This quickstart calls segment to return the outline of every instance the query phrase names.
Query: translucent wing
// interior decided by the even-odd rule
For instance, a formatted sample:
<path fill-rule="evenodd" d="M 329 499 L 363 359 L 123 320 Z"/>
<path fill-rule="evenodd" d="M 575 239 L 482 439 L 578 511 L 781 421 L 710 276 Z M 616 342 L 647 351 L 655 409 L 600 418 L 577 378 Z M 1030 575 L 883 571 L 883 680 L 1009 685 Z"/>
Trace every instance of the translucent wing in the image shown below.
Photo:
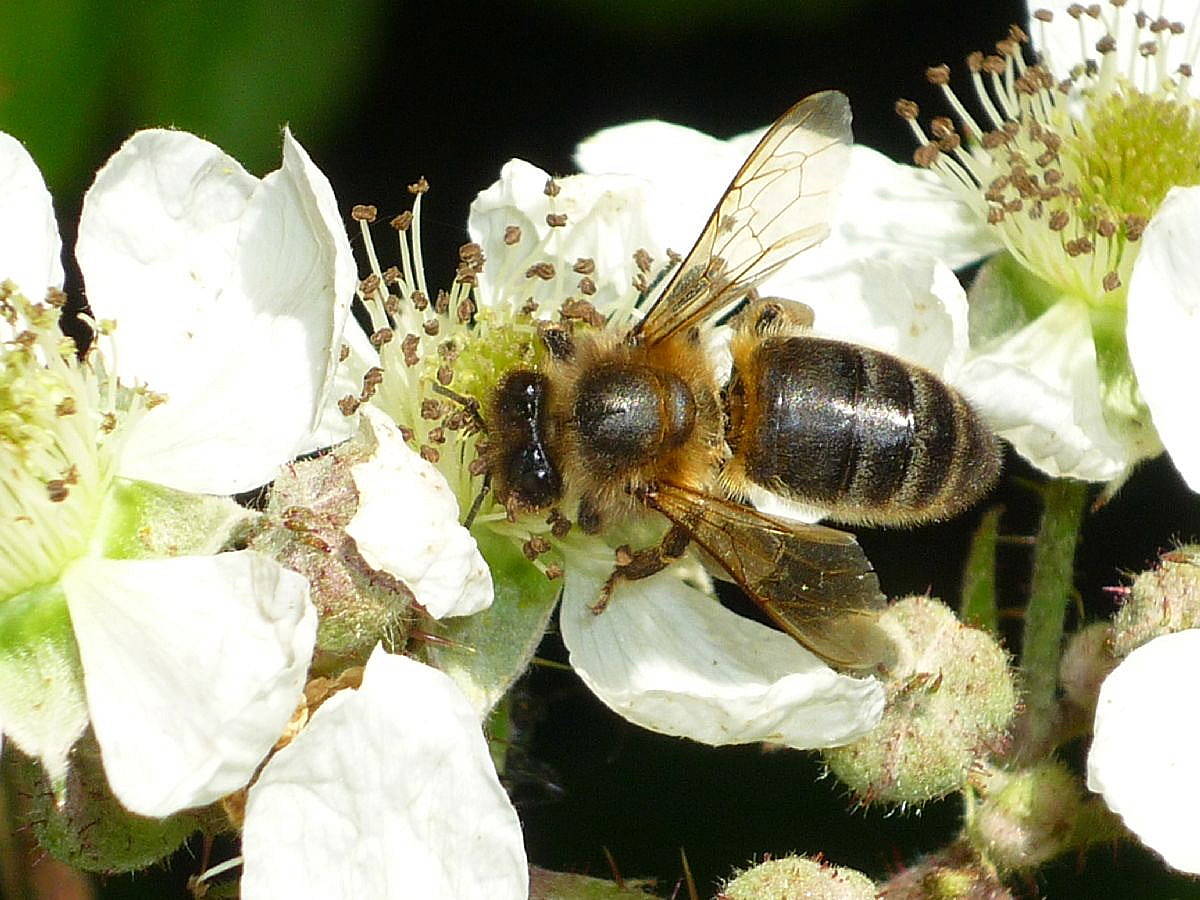
<path fill-rule="evenodd" d="M 801 523 L 770 516 L 733 502 L 671 484 L 663 484 L 646 492 L 646 503 L 689 532 L 691 536 L 776 623 L 809 650 L 838 667 L 865 670 L 894 661 L 894 646 L 877 624 L 877 615 L 886 602 L 870 563 L 852 535 L 820 525 Z"/>
<path fill-rule="evenodd" d="M 828 223 L 849 158 L 851 112 L 847 98 L 839 92 L 829 91 L 809 96 L 788 110 L 769 130 L 740 169 L 708 221 L 698 241 L 645 317 L 631 332 L 631 341 L 654 343 L 698 323 L 745 296 L 746 292 L 797 254 L 821 242 L 829 233 Z"/>

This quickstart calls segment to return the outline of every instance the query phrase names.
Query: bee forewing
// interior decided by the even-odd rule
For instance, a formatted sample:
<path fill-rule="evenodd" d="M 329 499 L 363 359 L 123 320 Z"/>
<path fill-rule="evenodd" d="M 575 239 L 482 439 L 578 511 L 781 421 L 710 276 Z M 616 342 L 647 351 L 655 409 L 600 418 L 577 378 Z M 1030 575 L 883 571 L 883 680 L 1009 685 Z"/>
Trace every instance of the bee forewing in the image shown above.
<path fill-rule="evenodd" d="M 837 91 L 814 93 L 792 107 L 772 126 L 742 166 L 709 219 L 701 235 L 647 315 L 633 330 L 633 336 L 647 342 L 659 341 L 716 315 L 793 257 L 824 240 L 849 159 L 851 113 L 847 98 Z"/>
<path fill-rule="evenodd" d="M 807 648 L 835 666 L 854 669 L 868 669 L 891 663 L 895 648 L 877 624 L 878 613 L 886 603 L 870 563 L 852 535 L 828 527 L 776 518 L 724 499 L 671 484 L 663 484 L 647 494 L 646 503 L 686 529 L 694 541 L 707 552 L 772 619 Z"/>

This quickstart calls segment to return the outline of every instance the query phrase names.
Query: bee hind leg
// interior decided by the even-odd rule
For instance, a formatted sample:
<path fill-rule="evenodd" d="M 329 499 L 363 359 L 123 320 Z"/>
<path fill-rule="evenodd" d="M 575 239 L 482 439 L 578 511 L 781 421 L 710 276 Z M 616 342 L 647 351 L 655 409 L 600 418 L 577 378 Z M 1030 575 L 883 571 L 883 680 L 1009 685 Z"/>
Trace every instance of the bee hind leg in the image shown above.
<path fill-rule="evenodd" d="M 682 557 L 690 541 L 690 533 L 680 525 L 672 525 L 658 544 L 634 551 L 627 545 L 617 548 L 617 564 L 602 588 L 598 600 L 590 608 L 593 614 L 599 615 L 607 608 L 616 587 L 621 581 L 635 581 L 654 575 Z"/>

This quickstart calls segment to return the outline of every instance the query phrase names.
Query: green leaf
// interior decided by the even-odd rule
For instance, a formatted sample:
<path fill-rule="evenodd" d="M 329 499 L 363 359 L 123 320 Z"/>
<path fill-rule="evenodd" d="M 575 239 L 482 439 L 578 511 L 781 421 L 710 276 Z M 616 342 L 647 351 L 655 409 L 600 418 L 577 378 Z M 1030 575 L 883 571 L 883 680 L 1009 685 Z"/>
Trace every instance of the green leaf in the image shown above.
<path fill-rule="evenodd" d="M 994 635 L 998 633 L 998 611 L 996 597 L 996 551 L 1000 519 L 1004 508 L 995 505 L 985 512 L 973 537 L 962 580 L 961 611 L 960 617 L 965 624 L 984 630 Z"/>

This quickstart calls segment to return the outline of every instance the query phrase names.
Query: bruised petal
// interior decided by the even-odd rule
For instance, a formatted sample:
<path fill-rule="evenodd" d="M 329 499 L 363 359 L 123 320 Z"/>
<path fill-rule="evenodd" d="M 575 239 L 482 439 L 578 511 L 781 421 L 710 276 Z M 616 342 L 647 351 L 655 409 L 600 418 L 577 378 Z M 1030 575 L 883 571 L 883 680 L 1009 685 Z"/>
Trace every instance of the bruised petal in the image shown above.
<path fill-rule="evenodd" d="M 1104 681 L 1101 687 L 1096 714 L 1093 743 L 1088 758 L 1088 788 L 1103 795 L 1108 806 L 1121 817 L 1128 828 L 1177 870 L 1200 874 L 1200 837 L 1196 831 L 1194 810 L 1200 802 L 1200 717 L 1195 714 L 1194 692 L 1200 676 L 1200 630 L 1193 629 L 1159 637 L 1133 651 Z"/>
<path fill-rule="evenodd" d="M 881 718 L 884 692 L 874 679 L 859 679 L 837 674 L 789 637 L 728 611 L 712 597 L 684 584 L 672 571 L 619 585 L 608 608 L 599 616 L 590 611 L 607 574 L 601 565 L 569 559 L 559 624 L 575 671 L 601 700 L 625 718 L 648 729 L 716 745 L 764 741 L 799 748 L 829 747 L 846 743 L 868 732 Z"/>
<path fill-rule="evenodd" d="M 459 524 L 460 512 L 456 498 L 441 473 L 407 445 L 395 424 L 382 411 L 367 405 L 362 412 L 374 432 L 378 447 L 370 461 L 353 466 L 351 471 L 359 497 L 358 509 L 346 529 L 371 567 L 388 572 L 405 583 L 422 606 L 433 618 L 468 615 L 490 606 L 493 596 L 491 574 L 471 534 Z"/>
<path fill-rule="evenodd" d="M 355 897 L 407 896 L 443 900 L 471 897 L 525 898 L 528 888 L 527 864 L 518 818 L 497 778 L 476 714 L 450 678 L 427 665 L 377 649 L 366 665 L 361 688 L 341 692 L 322 705 L 305 729 L 273 758 L 249 792 L 243 839 L 244 871 L 240 889 L 246 899 L 292 896 Z"/>
<path fill-rule="evenodd" d="M 111 788 L 127 809 L 143 815 L 164 817 L 180 809 L 208 804 L 244 785 L 283 730 L 299 701 L 315 638 L 316 616 L 304 578 L 253 551 L 208 556 L 142 560 L 90 560 L 71 567 L 63 581 L 83 667 L 88 706 Z"/>

